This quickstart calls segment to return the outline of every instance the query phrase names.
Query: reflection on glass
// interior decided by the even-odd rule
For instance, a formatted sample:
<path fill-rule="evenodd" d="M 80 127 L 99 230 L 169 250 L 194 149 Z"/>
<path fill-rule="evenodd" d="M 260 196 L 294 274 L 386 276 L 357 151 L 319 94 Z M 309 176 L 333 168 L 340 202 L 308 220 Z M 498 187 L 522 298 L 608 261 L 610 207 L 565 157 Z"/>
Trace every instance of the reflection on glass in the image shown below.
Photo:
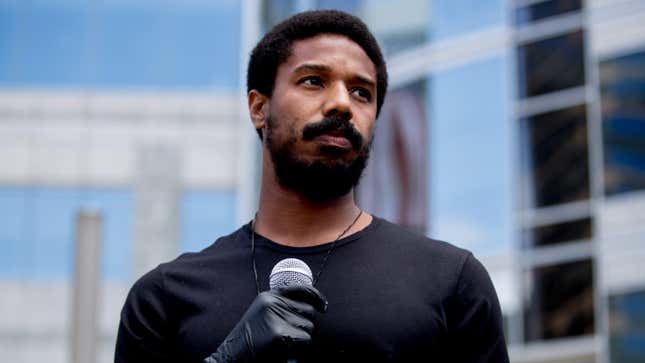
<path fill-rule="evenodd" d="M 610 296 L 609 301 L 609 325 L 610 361 L 618 363 L 640 363 L 645 361 L 645 291 L 637 291 L 625 294 Z"/>
<path fill-rule="evenodd" d="M 523 152 L 523 166 L 525 181 L 523 186 L 525 193 L 525 207 L 541 207 L 585 199 L 589 198 L 589 191 L 587 129 L 585 104 L 569 108 L 532 116 L 521 121 L 521 125 Z"/>
<path fill-rule="evenodd" d="M 426 43 L 430 19 L 430 1 L 423 0 L 316 0 L 303 2 L 295 0 L 271 0 L 263 2 L 263 16 L 264 32 L 276 24 L 299 11 L 314 9 L 333 9 L 345 11 L 359 17 L 365 22 L 377 39 L 385 55 L 389 55 Z"/>
<path fill-rule="evenodd" d="M 275 1 L 270 0 L 262 2 L 262 20 L 263 32 L 267 31 L 274 26 L 291 15 L 293 15 L 296 10 L 296 6 L 297 0 L 287 0 Z"/>
<path fill-rule="evenodd" d="M 531 341 L 594 334 L 594 293 L 592 264 L 591 259 L 551 266 L 536 268 L 527 274 L 527 289 L 524 302 L 524 319 L 525 341 Z"/>
<path fill-rule="evenodd" d="M 551 245 L 564 242 L 587 240 L 591 238 L 592 232 L 592 225 L 590 217 L 583 219 L 571 221 L 550 225 L 537 227 L 524 231 L 524 242 L 526 247 L 535 247 Z"/>
<path fill-rule="evenodd" d="M 513 146 L 512 133 L 513 127 L 509 120 L 508 57 L 500 56 L 435 73 L 428 82 L 429 152 L 427 159 L 430 168 L 429 179 L 429 206 L 430 210 L 429 233 L 438 238 L 456 242 L 479 256 L 491 256 L 506 253 L 512 249 L 513 213 L 513 158 L 509 153 Z"/>
<path fill-rule="evenodd" d="M 505 25 L 508 2 L 504 0 L 428 0 L 427 2 L 431 4 L 430 9 L 432 20 L 430 27 L 431 36 L 433 40 L 444 40 L 449 38 L 462 36 L 468 33 Z"/>
<path fill-rule="evenodd" d="M 425 232 L 426 227 L 428 203 L 426 195 L 427 191 L 427 157 L 428 153 L 427 128 L 427 120 L 425 106 L 426 81 L 419 81 L 404 88 L 393 90 L 389 93 L 378 120 L 377 130 L 375 134 L 369 163 L 356 193 L 359 205 L 364 209 L 421 233 Z"/>
<path fill-rule="evenodd" d="M 339 10 L 351 13 L 356 13 L 361 3 L 370 2 L 365 0 L 316 0 L 316 9 L 330 9 Z M 381 0 L 380 2 L 385 2 Z"/>
<path fill-rule="evenodd" d="M 581 31 L 575 32 L 522 45 L 518 48 L 519 87 L 519 96 L 524 98 L 543 94 L 583 85 L 585 81 L 584 68 L 584 58 L 583 35 Z"/>
<path fill-rule="evenodd" d="M 342 9 L 353 13 L 365 21 L 378 40 L 385 54 L 390 55 L 423 44 L 427 39 L 428 28 L 430 21 L 429 1 L 423 0 L 318 0 L 321 7 Z"/>
<path fill-rule="evenodd" d="M 603 122 L 604 164 L 605 193 L 611 195 L 637 190 L 645 189 L 645 51 L 601 62 L 600 65 L 600 75 Z"/>
<path fill-rule="evenodd" d="M 519 25 L 525 24 L 540 20 L 553 16 L 559 15 L 581 9 L 581 0 L 549 0 L 526 6 L 518 9 L 516 13 L 516 23 Z"/>

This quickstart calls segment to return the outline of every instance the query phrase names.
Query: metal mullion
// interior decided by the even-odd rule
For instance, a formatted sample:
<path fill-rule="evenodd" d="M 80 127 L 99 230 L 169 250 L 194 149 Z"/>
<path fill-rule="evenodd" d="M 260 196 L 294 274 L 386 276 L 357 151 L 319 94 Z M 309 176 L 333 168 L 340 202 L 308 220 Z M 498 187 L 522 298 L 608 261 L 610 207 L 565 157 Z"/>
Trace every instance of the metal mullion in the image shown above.
<path fill-rule="evenodd" d="M 236 164 L 236 178 L 235 182 L 237 191 L 236 204 L 236 226 L 246 223 L 252 216 L 257 207 L 258 191 L 257 182 L 259 178 L 258 142 L 256 140 L 256 133 L 249 120 L 247 112 L 246 91 L 246 81 L 245 67 L 240 67 L 238 77 L 239 97 L 238 108 L 239 112 L 238 116 L 239 120 L 235 136 L 239 139 L 238 160 Z M 240 5 L 241 9 L 240 30 L 240 51 L 239 56 L 240 64 L 247 64 L 251 50 L 260 36 L 261 30 L 261 0 L 243 0 Z"/>
<path fill-rule="evenodd" d="M 515 363 L 524 363 L 547 362 L 555 363 L 570 362 L 580 362 L 580 356 L 595 355 L 598 350 L 595 344 L 595 336 L 582 336 L 580 337 L 567 337 L 550 340 L 536 341 L 530 342 L 520 347 L 513 347 L 508 351 L 511 357 L 511 361 Z"/>
<path fill-rule="evenodd" d="M 521 256 L 522 262 L 526 269 L 531 269 L 539 267 L 555 265 L 588 259 L 593 257 L 593 248 L 591 240 L 586 239 L 560 243 L 553 245 L 529 248 L 523 252 Z"/>
<path fill-rule="evenodd" d="M 494 27 L 473 32 L 469 34 L 436 42 L 426 43 L 397 53 L 388 57 L 387 61 L 391 88 L 400 88 L 434 73 L 469 64 L 501 54 L 508 49 L 512 38 L 509 34 L 510 29 L 503 27 Z"/>
<path fill-rule="evenodd" d="M 591 217 L 591 206 L 589 200 L 582 200 L 553 206 L 538 208 L 530 208 L 519 212 L 517 218 L 522 229 L 526 229 L 549 225 L 558 223 L 571 221 Z"/>
<path fill-rule="evenodd" d="M 587 86 L 583 85 L 577 87 L 569 88 L 541 95 L 518 100 L 516 104 L 516 113 L 519 118 L 523 118 L 535 115 L 576 106 L 583 104 L 587 101 Z"/>
<path fill-rule="evenodd" d="M 517 44 L 520 45 L 541 40 L 546 39 L 565 34 L 582 29 L 584 24 L 582 13 L 579 11 L 568 13 L 551 17 L 525 26 L 516 27 L 516 36 Z"/>
<path fill-rule="evenodd" d="M 521 257 L 522 253 L 522 215 L 518 213 L 518 223 L 513 223 L 513 258 L 512 268 L 514 273 L 513 282 L 515 288 L 519 303 L 517 314 L 509 323 L 509 334 L 512 338 L 508 341 L 513 343 L 510 350 L 517 349 L 521 349 L 525 347 L 525 312 L 524 297 L 527 293 L 526 288 L 522 278 L 524 268 Z M 519 93 L 519 75 L 520 69 L 518 59 L 518 49 L 516 33 L 516 29 L 513 25 L 516 21 L 516 9 L 511 4 L 514 0 L 506 0 L 507 9 L 510 11 L 509 18 L 510 32 L 509 63 L 513 81 L 510 97 L 511 105 L 517 101 Z M 520 211 L 523 207 L 523 185 L 522 187 L 523 173 L 521 156 L 514 159 L 513 180 L 514 211 Z M 517 107 L 509 107 L 510 119 L 513 124 L 512 128 L 516 137 L 511 138 L 515 141 L 515 155 L 521 155 L 522 145 L 521 136 L 521 128 L 519 122 L 519 115 L 517 115 Z"/>
<path fill-rule="evenodd" d="M 532 5 L 546 2 L 551 0 L 514 0 L 513 2 L 515 7 L 517 8 L 524 7 Z M 511 9 L 514 10 L 516 9 Z"/>
<path fill-rule="evenodd" d="M 592 31 L 587 31 L 582 34 L 583 38 L 585 62 L 585 78 L 588 85 L 586 95 L 587 101 L 587 138 L 590 191 L 590 205 L 592 218 L 597 219 L 600 215 L 604 201 L 604 191 L 602 125 L 602 117 L 598 63 L 592 53 Z M 607 295 L 603 289 L 603 280 L 601 264 L 596 261 L 600 250 L 599 241 L 600 223 L 592 223 L 592 235 L 591 239 L 593 258 L 596 262 L 592 265 L 593 271 L 595 334 L 600 337 L 600 345 L 596 357 L 596 363 L 609 363 L 608 335 L 609 317 Z M 587 0 L 583 0 L 583 9 L 585 28 L 590 30 L 590 14 L 587 5 Z"/>

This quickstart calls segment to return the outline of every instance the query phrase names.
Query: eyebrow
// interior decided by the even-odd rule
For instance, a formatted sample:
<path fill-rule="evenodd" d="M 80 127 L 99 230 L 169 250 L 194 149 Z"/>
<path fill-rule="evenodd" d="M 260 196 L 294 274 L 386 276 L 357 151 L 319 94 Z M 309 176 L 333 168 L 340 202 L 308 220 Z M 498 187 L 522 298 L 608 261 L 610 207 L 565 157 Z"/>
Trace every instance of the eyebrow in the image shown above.
<path fill-rule="evenodd" d="M 309 70 L 309 71 L 330 72 L 331 72 L 331 67 L 325 65 L 312 63 L 305 63 L 300 65 L 294 69 L 294 73 L 305 71 Z"/>
<path fill-rule="evenodd" d="M 317 72 L 330 73 L 332 70 L 332 68 L 326 65 L 313 63 L 305 63 L 296 67 L 293 72 L 298 73 L 305 71 L 313 71 Z M 361 83 L 371 86 L 376 89 L 376 82 L 370 79 L 370 78 L 357 74 L 352 77 Z"/>

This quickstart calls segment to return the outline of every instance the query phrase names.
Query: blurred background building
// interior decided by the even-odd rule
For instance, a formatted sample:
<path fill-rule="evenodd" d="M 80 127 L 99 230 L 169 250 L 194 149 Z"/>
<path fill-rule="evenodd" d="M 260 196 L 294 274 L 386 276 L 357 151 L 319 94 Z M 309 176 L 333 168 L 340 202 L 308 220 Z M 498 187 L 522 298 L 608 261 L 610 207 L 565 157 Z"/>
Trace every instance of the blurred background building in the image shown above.
<path fill-rule="evenodd" d="M 645 2 L 641 0 L 245 0 L 0 0 L 0 360 L 10 362 L 71 362 L 70 341 L 73 317 L 76 225 L 81 210 L 101 216 L 101 256 L 98 301 L 97 362 L 111 362 L 120 310 L 129 287 L 142 273 L 184 251 L 198 250 L 252 218 L 259 186 L 258 141 L 248 119 L 244 98 L 245 68 L 248 52 L 266 29 L 295 12 L 318 8 L 346 9 L 364 19 L 377 36 L 387 57 L 391 88 L 378 124 L 372 159 L 356 197 L 365 209 L 431 236 L 471 250 L 488 268 L 500 297 L 512 362 L 631 363 L 645 360 Z"/>

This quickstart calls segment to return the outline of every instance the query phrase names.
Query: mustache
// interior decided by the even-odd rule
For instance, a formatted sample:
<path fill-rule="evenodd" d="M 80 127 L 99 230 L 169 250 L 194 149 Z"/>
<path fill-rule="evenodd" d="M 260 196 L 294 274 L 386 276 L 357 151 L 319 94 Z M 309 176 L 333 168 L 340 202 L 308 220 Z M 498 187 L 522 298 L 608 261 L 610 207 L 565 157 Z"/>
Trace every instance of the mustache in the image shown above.
<path fill-rule="evenodd" d="M 325 117 L 319 122 L 307 125 L 303 128 L 303 139 L 307 141 L 314 139 L 316 137 L 333 132 L 349 140 L 354 149 L 360 149 L 363 144 L 363 137 L 353 124 L 346 120 L 336 117 Z"/>

